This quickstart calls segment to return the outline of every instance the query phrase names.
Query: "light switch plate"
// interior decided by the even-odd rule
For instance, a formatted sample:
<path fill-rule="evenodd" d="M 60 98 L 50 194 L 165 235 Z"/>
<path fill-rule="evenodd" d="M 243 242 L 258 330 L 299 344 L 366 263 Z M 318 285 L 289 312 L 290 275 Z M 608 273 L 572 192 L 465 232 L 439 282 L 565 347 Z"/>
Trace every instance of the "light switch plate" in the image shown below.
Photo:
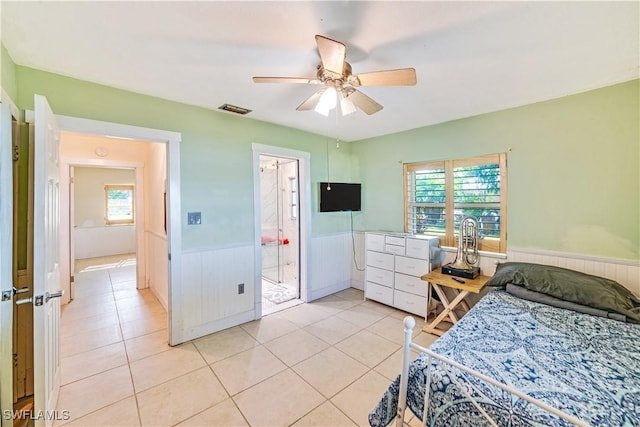
<path fill-rule="evenodd" d="M 201 212 L 188 212 L 188 225 L 200 225 L 201 223 Z"/>

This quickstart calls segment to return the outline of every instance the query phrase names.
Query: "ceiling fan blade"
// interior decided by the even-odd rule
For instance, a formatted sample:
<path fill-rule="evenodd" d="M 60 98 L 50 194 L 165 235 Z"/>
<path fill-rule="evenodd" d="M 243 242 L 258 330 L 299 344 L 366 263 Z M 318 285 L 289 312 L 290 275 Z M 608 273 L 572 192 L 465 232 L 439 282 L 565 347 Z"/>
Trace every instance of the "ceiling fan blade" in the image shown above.
<path fill-rule="evenodd" d="M 295 109 L 299 111 L 304 111 L 311 110 L 315 108 L 322 94 L 326 89 L 324 88 L 317 92 L 312 95 L 308 98 Z"/>
<path fill-rule="evenodd" d="M 315 84 L 321 84 L 322 82 L 317 79 L 307 78 L 285 77 L 253 77 L 253 81 L 256 83 L 292 83 Z"/>
<path fill-rule="evenodd" d="M 383 106 L 379 104 L 375 101 L 363 93 L 354 89 L 348 96 L 349 99 L 352 100 L 355 105 L 367 114 L 370 115 L 375 113 L 383 109 Z"/>
<path fill-rule="evenodd" d="M 417 81 L 415 69 L 413 68 L 405 68 L 401 69 L 389 70 L 359 74 L 355 76 L 356 80 L 358 81 L 360 86 L 388 86 L 405 85 L 409 86 L 416 85 Z"/>
<path fill-rule="evenodd" d="M 343 74 L 344 65 L 346 57 L 346 46 L 342 43 L 320 35 L 315 36 L 318 49 L 324 69 L 330 71 L 339 75 Z"/>

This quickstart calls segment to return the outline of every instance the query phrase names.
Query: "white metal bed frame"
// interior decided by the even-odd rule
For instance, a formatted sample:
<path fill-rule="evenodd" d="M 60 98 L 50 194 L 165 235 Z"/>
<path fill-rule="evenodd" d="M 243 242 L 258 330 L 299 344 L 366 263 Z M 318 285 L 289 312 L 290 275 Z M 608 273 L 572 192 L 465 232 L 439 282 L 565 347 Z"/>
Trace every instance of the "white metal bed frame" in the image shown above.
<path fill-rule="evenodd" d="M 396 427 L 405 427 L 404 417 L 407 406 L 408 374 L 411 357 L 411 348 L 424 353 L 428 356 L 426 381 L 424 410 L 422 418 L 422 427 L 426 426 L 429 408 L 429 395 L 431 376 L 431 361 L 435 359 L 449 365 L 512 394 L 544 410 L 577 426 L 588 427 L 588 424 L 571 415 L 565 413 L 541 401 L 531 397 L 520 391 L 497 381 L 465 366 L 412 342 L 412 336 L 415 320 L 410 315 L 404 318 L 404 337 L 403 360 L 396 418 Z M 489 422 L 493 426 L 498 427 L 498 425 L 486 412 L 458 381 L 454 376 L 450 376 L 451 379 L 468 399 Z"/>

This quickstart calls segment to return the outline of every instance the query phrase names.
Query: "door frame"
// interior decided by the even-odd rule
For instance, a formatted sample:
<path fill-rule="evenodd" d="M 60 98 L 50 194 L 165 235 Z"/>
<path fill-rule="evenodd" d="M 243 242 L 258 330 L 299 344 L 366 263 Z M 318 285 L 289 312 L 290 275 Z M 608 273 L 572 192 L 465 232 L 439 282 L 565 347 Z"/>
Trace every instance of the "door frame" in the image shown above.
<path fill-rule="evenodd" d="M 180 166 L 180 145 L 182 138 L 182 134 L 177 132 L 81 118 L 61 115 L 55 115 L 61 130 L 68 132 L 117 138 L 128 140 L 139 140 L 166 144 L 167 174 L 167 226 L 168 262 L 169 267 L 168 282 L 168 341 L 171 346 L 184 342 L 183 318 L 182 275 L 182 238 Z M 61 253 L 69 253 L 69 248 L 61 248 Z M 33 118 L 33 111 L 27 111 L 27 117 Z"/>
<path fill-rule="evenodd" d="M 0 302 L 0 353 L 0 406 L 4 409 L 13 408 L 14 387 L 13 370 L 13 319 L 14 297 L 9 300 Z M 12 133 L 12 117 L 19 121 L 20 115 L 18 108 L 3 88 L 0 88 L 0 119 L 1 123 L 0 160 L 2 174 L 0 178 L 8 187 L 8 192 L 12 195 L 14 190 L 13 184 Z M 14 286 L 13 279 L 14 257 L 13 238 L 13 195 L 2 200 L 2 208 L 1 223 L 3 247 L 0 254 L 0 291 L 8 291 Z M 0 423 L 3 427 L 13 426 L 13 418 L 1 416 Z"/>
<path fill-rule="evenodd" d="M 303 302 L 307 302 L 310 274 L 311 211 L 310 153 L 276 146 L 252 143 L 253 159 L 254 212 L 254 244 L 255 274 L 254 278 L 255 312 L 255 319 L 262 318 L 262 293 L 261 218 L 260 169 L 260 156 L 271 156 L 298 160 L 298 180 L 299 192 L 298 196 L 299 230 L 299 256 L 300 260 L 299 273 L 300 298 Z"/>

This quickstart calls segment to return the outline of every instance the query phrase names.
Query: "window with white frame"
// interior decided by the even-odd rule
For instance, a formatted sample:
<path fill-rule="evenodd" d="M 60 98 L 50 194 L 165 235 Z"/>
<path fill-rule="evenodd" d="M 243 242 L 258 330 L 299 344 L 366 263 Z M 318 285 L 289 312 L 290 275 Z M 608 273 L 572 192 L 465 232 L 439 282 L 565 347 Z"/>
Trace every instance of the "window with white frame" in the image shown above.
<path fill-rule="evenodd" d="M 442 246 L 456 247 L 460 219 L 466 215 L 473 215 L 479 222 L 479 249 L 484 251 L 506 253 L 506 190 L 507 186 L 506 171 L 506 153 L 462 159 L 404 164 L 405 186 L 405 230 L 410 233 L 436 235 L 440 236 Z"/>
<path fill-rule="evenodd" d="M 122 224 L 134 224 L 134 185 L 105 185 L 105 221 L 107 225 Z"/>

